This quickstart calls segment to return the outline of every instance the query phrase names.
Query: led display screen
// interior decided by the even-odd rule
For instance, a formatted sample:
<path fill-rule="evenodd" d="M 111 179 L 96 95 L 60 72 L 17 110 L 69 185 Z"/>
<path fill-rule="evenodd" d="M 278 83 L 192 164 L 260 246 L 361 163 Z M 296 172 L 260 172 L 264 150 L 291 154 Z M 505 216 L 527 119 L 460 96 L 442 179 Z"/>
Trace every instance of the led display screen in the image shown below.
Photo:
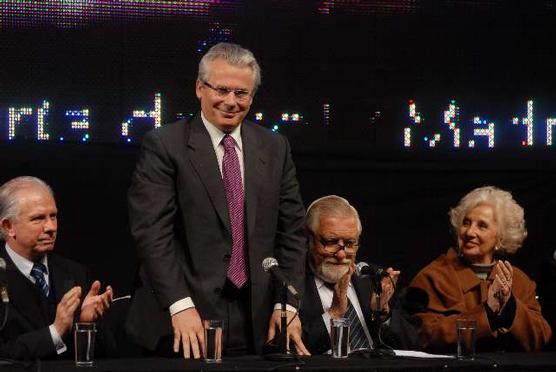
<path fill-rule="evenodd" d="M 498 1 L 280 1 L 276 0 L 244 1 L 129 1 L 77 0 L 0 1 L 0 141 L 56 141 L 137 144 L 146 130 L 195 114 L 199 106 L 194 93 L 198 61 L 207 48 L 221 41 L 236 42 L 254 51 L 263 69 L 263 84 L 256 97 L 248 118 L 316 151 L 333 141 L 344 149 L 357 147 L 374 151 L 419 152 L 442 151 L 492 151 L 503 149 L 537 148 L 552 151 L 556 121 L 556 27 L 553 22 L 556 7 L 552 1 L 526 3 Z"/>

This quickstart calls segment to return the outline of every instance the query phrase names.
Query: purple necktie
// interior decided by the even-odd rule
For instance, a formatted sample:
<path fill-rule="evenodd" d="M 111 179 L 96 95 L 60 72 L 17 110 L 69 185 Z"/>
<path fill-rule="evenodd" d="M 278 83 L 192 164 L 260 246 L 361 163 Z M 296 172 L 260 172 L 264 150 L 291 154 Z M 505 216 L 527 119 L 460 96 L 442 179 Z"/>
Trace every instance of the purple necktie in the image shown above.
<path fill-rule="evenodd" d="M 244 196 L 240 166 L 237 154 L 235 148 L 235 140 L 228 134 L 223 137 L 222 143 L 224 147 L 224 154 L 222 164 L 224 186 L 228 207 L 228 212 L 231 225 L 233 246 L 232 247 L 231 259 L 228 268 L 227 277 L 237 288 L 241 288 L 246 283 L 248 276 L 245 253 L 244 234 Z"/>

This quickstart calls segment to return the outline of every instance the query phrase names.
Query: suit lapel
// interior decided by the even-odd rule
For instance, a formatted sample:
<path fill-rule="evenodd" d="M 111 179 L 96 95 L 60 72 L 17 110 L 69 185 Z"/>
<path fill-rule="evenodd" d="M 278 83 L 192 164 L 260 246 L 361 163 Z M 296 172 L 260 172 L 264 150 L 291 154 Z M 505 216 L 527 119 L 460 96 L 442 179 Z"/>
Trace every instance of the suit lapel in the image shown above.
<path fill-rule="evenodd" d="M 315 278 L 311 268 L 307 265 L 307 271 L 305 284 L 305 288 L 304 301 L 302 305 L 306 314 L 318 314 L 319 316 L 324 312 L 324 308 L 315 282 Z"/>
<path fill-rule="evenodd" d="M 204 184 L 215 209 L 224 226 L 231 232 L 226 199 L 223 182 L 215 152 L 209 135 L 205 127 L 199 114 L 190 122 L 190 134 L 188 144 L 189 153 L 192 165 L 196 171 L 202 183 Z"/>
<path fill-rule="evenodd" d="M 78 284 L 75 280 L 58 262 L 57 258 L 53 255 L 49 255 L 48 260 L 49 271 L 50 281 L 51 287 L 54 292 L 55 299 L 55 303 L 58 304 L 65 293 Z M 89 288 L 82 288 L 82 294 L 81 298 L 83 299 L 86 295 Z"/>
<path fill-rule="evenodd" d="M 19 314 L 23 316 L 32 327 L 30 328 L 40 328 L 49 324 L 47 302 L 39 288 L 20 272 L 6 252 L 5 248 L 1 248 L 2 255 L 6 262 L 6 271 L 10 300 L 10 304 Z M 38 313 L 37 309 L 42 309 Z"/>
<path fill-rule="evenodd" d="M 254 128 L 252 128 L 253 123 L 245 122 L 242 125 L 242 138 L 244 159 L 245 177 L 245 198 L 247 218 L 247 226 L 248 240 L 250 242 L 249 235 L 253 233 L 257 217 L 256 214 L 259 191 L 261 184 L 265 179 L 264 172 L 264 165 L 266 164 L 265 153 L 261 146 L 260 140 L 256 135 Z"/>
<path fill-rule="evenodd" d="M 357 294 L 361 309 L 363 313 L 367 325 L 370 325 L 371 320 L 370 301 L 371 292 L 374 293 L 374 291 L 371 287 L 371 283 L 369 278 L 360 278 L 355 276 L 352 280 L 352 283 Z"/>

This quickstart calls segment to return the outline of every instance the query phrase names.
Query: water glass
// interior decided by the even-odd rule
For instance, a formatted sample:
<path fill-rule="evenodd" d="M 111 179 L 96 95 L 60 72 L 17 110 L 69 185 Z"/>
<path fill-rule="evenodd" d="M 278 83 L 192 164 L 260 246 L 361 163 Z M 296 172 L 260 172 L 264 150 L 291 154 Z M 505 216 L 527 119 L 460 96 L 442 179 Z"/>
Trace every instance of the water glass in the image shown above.
<path fill-rule="evenodd" d="M 476 338 L 476 320 L 472 319 L 456 319 L 457 341 L 457 359 L 466 359 L 470 360 L 474 359 L 475 354 Z"/>
<path fill-rule="evenodd" d="M 336 319 L 331 319 L 331 335 L 330 333 L 331 340 L 332 358 L 347 358 L 350 350 L 349 339 L 349 322 L 347 318 L 340 318 Z"/>
<path fill-rule="evenodd" d="M 202 323 L 204 324 L 205 346 L 204 350 L 205 350 L 204 360 L 208 363 L 220 363 L 222 360 L 222 320 L 206 320 Z"/>
<path fill-rule="evenodd" d="M 75 365 L 78 367 L 92 367 L 94 364 L 95 337 L 97 332 L 95 323 L 91 322 L 79 322 L 75 323 L 74 332 L 75 360 Z"/>

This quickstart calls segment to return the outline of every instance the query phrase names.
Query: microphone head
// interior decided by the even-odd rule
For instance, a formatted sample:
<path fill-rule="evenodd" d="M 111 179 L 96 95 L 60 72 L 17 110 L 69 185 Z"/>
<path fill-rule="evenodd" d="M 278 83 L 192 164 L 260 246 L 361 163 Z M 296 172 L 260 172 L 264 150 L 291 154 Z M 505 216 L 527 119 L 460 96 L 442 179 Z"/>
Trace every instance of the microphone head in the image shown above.
<path fill-rule="evenodd" d="M 273 257 L 268 257 L 263 260 L 262 265 L 263 269 L 265 272 L 269 272 L 270 269 L 275 266 L 279 266 L 278 261 Z"/>
<path fill-rule="evenodd" d="M 368 276 L 369 274 L 370 268 L 368 263 L 364 262 L 360 262 L 356 264 L 356 267 L 355 272 L 358 277 Z"/>

